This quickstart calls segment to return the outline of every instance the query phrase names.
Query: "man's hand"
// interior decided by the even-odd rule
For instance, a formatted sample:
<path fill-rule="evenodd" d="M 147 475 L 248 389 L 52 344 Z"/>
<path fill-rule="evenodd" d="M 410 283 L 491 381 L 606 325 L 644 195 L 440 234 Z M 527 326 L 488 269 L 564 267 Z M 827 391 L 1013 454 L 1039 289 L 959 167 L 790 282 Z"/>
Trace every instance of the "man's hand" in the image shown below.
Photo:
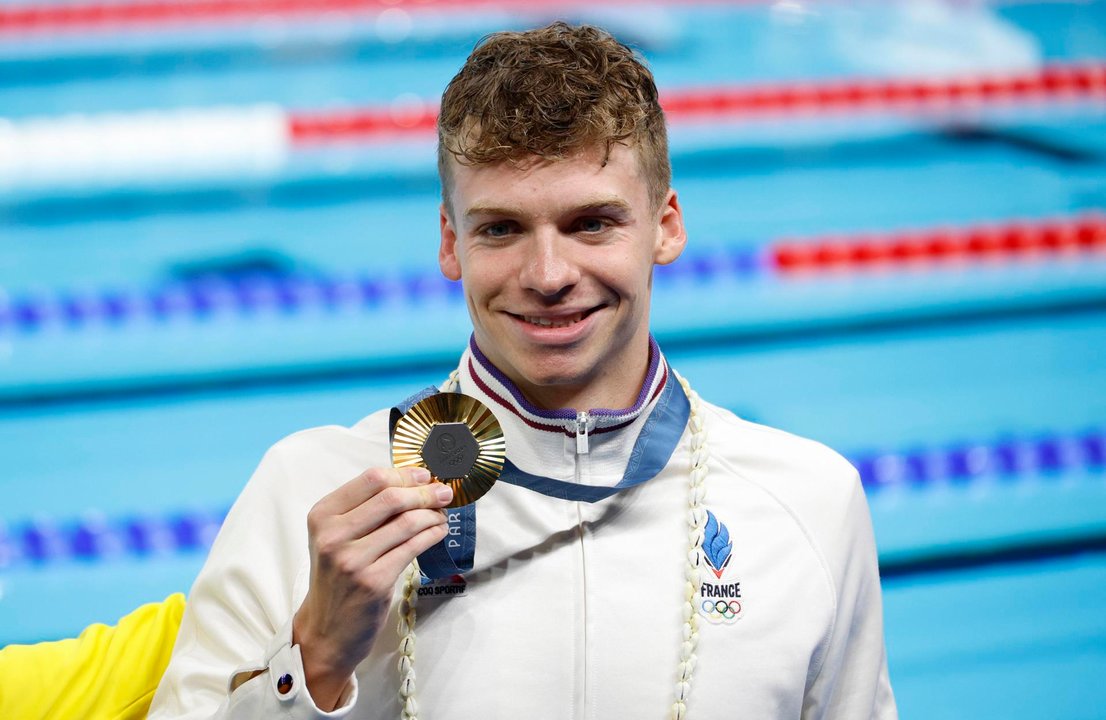
<path fill-rule="evenodd" d="M 449 486 L 431 481 L 430 473 L 423 468 L 387 469 L 373 467 L 320 500 L 307 515 L 311 561 L 310 588 L 293 621 L 293 644 L 299 644 L 307 683 L 317 707 L 328 712 L 336 707 L 357 665 L 368 655 L 389 608 L 397 578 L 416 556 L 446 537 L 446 516 L 440 511 L 453 497 Z"/>

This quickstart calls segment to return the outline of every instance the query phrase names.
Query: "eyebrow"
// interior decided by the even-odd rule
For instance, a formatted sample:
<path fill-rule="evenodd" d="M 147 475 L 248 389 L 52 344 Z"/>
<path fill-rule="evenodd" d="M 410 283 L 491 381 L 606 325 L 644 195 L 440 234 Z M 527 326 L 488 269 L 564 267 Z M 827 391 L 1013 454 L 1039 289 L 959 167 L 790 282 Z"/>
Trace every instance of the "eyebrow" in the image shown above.
<path fill-rule="evenodd" d="M 464 217 L 469 218 L 476 216 L 485 216 L 489 215 L 498 216 L 514 216 L 520 213 L 516 209 L 488 206 L 475 206 L 464 212 Z"/>
<path fill-rule="evenodd" d="M 605 211 L 611 211 L 629 215 L 632 211 L 631 205 L 619 198 L 600 198 L 570 209 L 573 214 L 584 214 Z M 502 216 L 513 217 L 523 214 L 516 208 L 478 205 L 470 208 L 464 213 L 464 217 L 469 218 L 477 216 Z"/>
<path fill-rule="evenodd" d="M 630 205 L 623 200 L 616 198 L 605 199 L 597 200 L 576 208 L 576 213 L 581 214 L 592 213 L 602 211 L 611 211 L 626 214 L 632 213 L 632 209 Z"/>

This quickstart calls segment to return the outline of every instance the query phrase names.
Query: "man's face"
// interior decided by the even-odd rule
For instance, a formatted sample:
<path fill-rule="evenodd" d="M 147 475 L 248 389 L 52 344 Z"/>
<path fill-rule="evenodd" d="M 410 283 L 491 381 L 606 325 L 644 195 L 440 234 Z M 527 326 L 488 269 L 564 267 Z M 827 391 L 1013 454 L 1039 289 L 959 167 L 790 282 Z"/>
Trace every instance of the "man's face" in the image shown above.
<path fill-rule="evenodd" d="M 561 160 L 469 166 L 452 163 L 451 214 L 441 208 L 441 271 L 452 280 L 462 279 L 478 347 L 533 401 L 546 407 L 623 407 L 631 404 L 639 391 L 648 361 L 649 307 L 653 264 L 673 262 L 686 242 L 681 211 L 674 192 L 670 191 L 661 207 L 653 209 L 634 149 L 615 144 L 604 165 L 604 147 L 592 147 Z"/>

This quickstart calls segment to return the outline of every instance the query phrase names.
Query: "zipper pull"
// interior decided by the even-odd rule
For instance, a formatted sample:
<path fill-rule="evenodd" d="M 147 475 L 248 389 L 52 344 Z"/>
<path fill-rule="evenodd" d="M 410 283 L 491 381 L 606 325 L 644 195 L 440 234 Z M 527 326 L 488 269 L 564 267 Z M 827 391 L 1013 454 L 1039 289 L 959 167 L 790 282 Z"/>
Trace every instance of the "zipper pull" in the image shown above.
<path fill-rule="evenodd" d="M 586 454 L 589 452 L 588 429 L 587 425 L 588 421 L 588 413 L 585 411 L 578 411 L 576 419 L 576 450 L 577 454 Z"/>

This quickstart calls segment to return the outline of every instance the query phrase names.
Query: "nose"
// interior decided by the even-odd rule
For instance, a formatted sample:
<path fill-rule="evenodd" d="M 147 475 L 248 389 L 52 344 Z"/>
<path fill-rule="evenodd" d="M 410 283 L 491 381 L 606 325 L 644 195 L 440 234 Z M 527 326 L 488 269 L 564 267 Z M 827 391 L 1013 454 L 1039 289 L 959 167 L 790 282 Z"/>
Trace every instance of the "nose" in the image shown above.
<path fill-rule="evenodd" d="M 523 287 L 547 298 L 556 298 L 563 295 L 579 282 L 580 276 L 579 268 L 572 257 L 571 248 L 572 239 L 563 237 L 560 233 L 550 229 L 536 232 L 530 238 L 520 273 L 520 281 Z"/>

